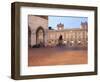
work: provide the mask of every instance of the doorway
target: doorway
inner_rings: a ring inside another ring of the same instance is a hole
[[[39,27],[36,32],[36,45],[43,46],[44,46],[44,29],[41,27]]]

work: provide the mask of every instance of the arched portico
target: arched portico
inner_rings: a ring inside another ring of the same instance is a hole
[[[45,34],[44,30],[41,26],[37,28],[39,29],[36,30],[36,45],[44,46],[45,40]]]

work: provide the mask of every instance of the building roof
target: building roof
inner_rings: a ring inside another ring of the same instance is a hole
[[[50,30],[48,31],[55,32],[59,32],[72,31],[87,31],[87,29],[75,28],[71,28],[73,29],[69,29],[59,30]]]
[[[58,26],[56,27],[64,27],[64,24],[60,23],[56,25]]]
[[[43,16],[35,15],[37,16],[48,20],[48,16]]]

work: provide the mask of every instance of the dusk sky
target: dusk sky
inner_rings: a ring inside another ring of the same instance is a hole
[[[64,16],[48,16],[48,27],[53,27],[51,28],[56,29],[57,25],[58,24],[60,23],[64,24],[65,29],[75,28],[79,28],[81,23],[82,22],[86,22],[84,21],[88,22],[88,18],[86,17],[78,17]]]

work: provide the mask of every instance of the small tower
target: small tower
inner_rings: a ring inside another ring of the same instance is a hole
[[[80,28],[83,29],[88,29],[88,24],[85,20],[85,22],[81,22],[81,24]]]
[[[64,24],[60,23],[58,24],[57,25],[57,29],[59,30],[63,30],[64,28]]]

